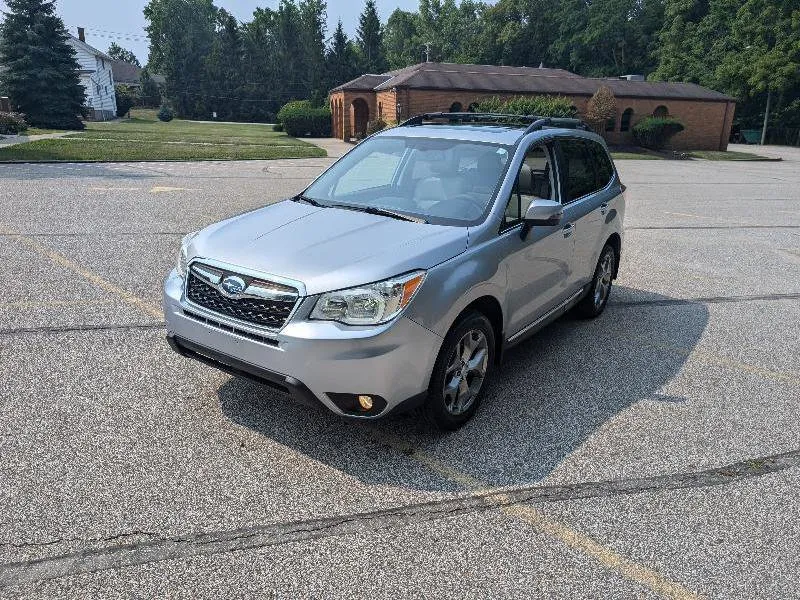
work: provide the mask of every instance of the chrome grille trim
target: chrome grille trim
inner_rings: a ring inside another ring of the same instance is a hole
[[[226,325],[239,324],[253,332],[266,331],[273,333],[281,330],[292,317],[299,306],[305,291],[302,283],[203,258],[195,258],[189,264],[184,285],[184,301],[194,312],[201,312],[204,317],[215,318]],[[224,289],[222,283],[229,275],[244,280],[247,284],[241,293],[232,294]]]

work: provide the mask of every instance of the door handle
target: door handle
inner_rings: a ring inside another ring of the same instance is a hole
[[[562,228],[563,235],[564,239],[569,237],[573,234],[575,227],[574,223],[569,223]]]
[[[608,203],[602,203],[600,206],[600,211],[601,215],[605,215],[607,211],[608,207]]]

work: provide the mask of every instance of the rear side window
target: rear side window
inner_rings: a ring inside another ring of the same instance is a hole
[[[595,169],[595,158],[586,141],[565,139],[559,141],[561,150],[562,162],[561,166],[566,195],[565,202],[573,201],[597,190],[597,183]]]

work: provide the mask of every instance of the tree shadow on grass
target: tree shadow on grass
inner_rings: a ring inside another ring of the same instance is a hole
[[[495,374],[478,413],[470,423],[455,433],[436,432],[413,413],[367,423],[344,420],[324,410],[299,406],[279,393],[245,379],[229,379],[218,390],[222,411],[230,420],[367,483],[443,491],[455,489],[454,484],[426,470],[403,454],[421,450],[452,469],[491,485],[527,485],[542,480],[611,418],[639,401],[680,403],[686,400],[664,394],[659,390],[679,373],[688,355],[700,339],[709,319],[705,304],[679,301],[672,303],[664,296],[617,286],[604,316],[588,322],[565,316],[507,353],[503,366]]]

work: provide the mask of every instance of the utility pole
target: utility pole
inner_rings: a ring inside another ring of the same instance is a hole
[[[432,45],[428,41],[425,45],[425,49],[426,61],[424,62],[430,62],[430,46]]]
[[[768,121],[770,108],[771,92],[769,89],[767,99],[764,119],[761,138],[761,145],[763,146],[765,143]]]

